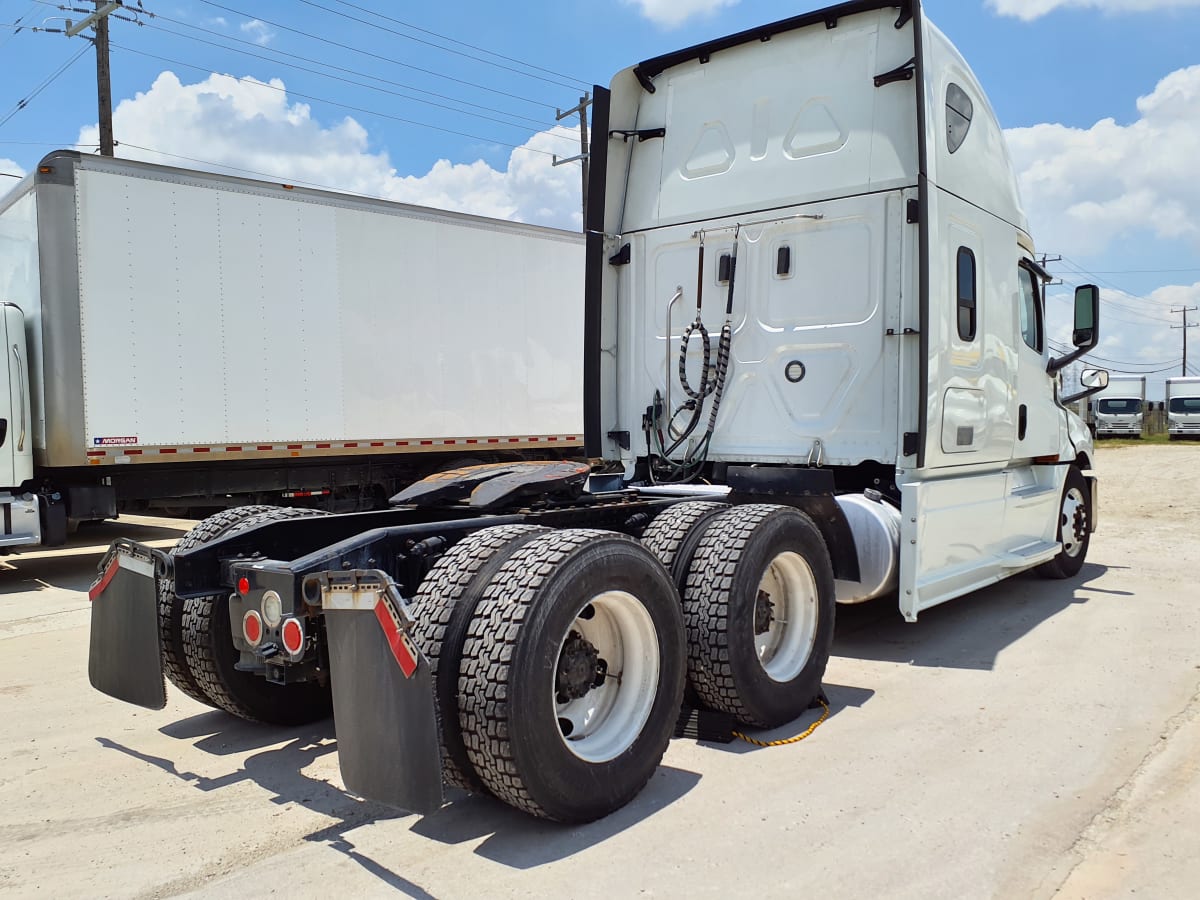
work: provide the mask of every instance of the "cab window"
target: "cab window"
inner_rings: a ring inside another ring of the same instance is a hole
[[[1020,328],[1022,339],[1032,349],[1040,353],[1043,348],[1042,317],[1037,283],[1031,271],[1023,266],[1018,269],[1020,291],[1019,306]]]

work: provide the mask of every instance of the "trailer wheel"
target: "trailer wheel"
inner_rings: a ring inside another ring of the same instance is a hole
[[[158,580],[158,620],[163,669],[171,683],[189,697],[210,706],[215,705],[196,680],[188,667],[185,654],[183,631],[184,602],[175,595],[173,577]],[[172,550],[171,554],[204,544],[220,536],[246,518],[271,510],[272,506],[259,505],[227,509],[206,518],[184,535]]]
[[[659,513],[646,528],[642,535],[642,542],[660,561],[667,570],[681,593],[685,587],[688,569],[700,540],[708,526],[716,517],[729,508],[729,504],[715,501],[690,501],[676,504]]]
[[[486,790],[469,760],[459,723],[459,670],[468,627],[484,589],[509,556],[523,545],[548,529],[541,526],[515,524],[484,529],[461,540],[436,562],[417,589],[410,611],[415,623],[415,638],[429,660],[434,681],[435,705],[439,719],[443,778],[446,783],[480,794]]]
[[[571,528],[540,535],[513,553],[485,589],[469,628],[460,671],[460,725],[470,761],[489,790],[506,803],[539,817],[570,823],[589,822],[621,808],[642,789],[661,760],[677,719],[684,682],[683,630],[677,591],[660,563],[634,538],[607,532]]]
[[[1078,574],[1084,563],[1089,545],[1092,516],[1090,486],[1076,465],[1072,465],[1068,469],[1060,502],[1059,520],[1057,538],[1062,545],[1062,551],[1053,559],[1037,567],[1037,572],[1044,577],[1052,579],[1062,579],[1071,578]]]
[[[242,719],[280,725],[299,725],[329,717],[332,708],[329,685],[311,681],[282,685],[269,684],[262,676],[235,669],[241,654],[233,643],[228,608],[228,594],[222,594],[184,600],[183,630],[185,657],[191,673],[214,706]],[[266,522],[328,514],[320,510],[293,508],[273,508],[245,518],[226,532],[239,532]]]
[[[817,528],[805,513],[790,507],[770,505],[742,505],[724,512],[705,530],[689,569],[683,601],[688,650],[688,672],[691,685],[706,706],[729,713],[745,724],[771,728],[800,716],[819,694],[832,643],[835,612],[835,584],[829,553]]]

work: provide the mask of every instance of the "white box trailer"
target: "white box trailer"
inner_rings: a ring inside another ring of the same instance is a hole
[[[859,0],[808,13],[638,63],[595,91],[588,208],[583,367],[586,452],[609,463],[602,472],[568,463],[466,469],[421,481],[395,496],[393,510],[285,522],[237,512],[200,526],[173,555],[124,540],[111,548],[92,594],[91,683],[104,692],[152,708],[164,707],[163,671],[178,688],[236,715],[287,723],[334,713],[342,775],[354,793],[421,812],[438,808],[445,783],[485,792],[539,817],[584,822],[618,809],[649,781],[676,726],[686,683],[698,731],[780,726],[819,702],[838,603],[890,595],[910,622],[928,608],[1027,569],[1066,579],[1082,570],[1095,520],[1092,436],[1067,404],[1106,384],[1107,372],[1085,372],[1077,396],[1059,396],[1059,370],[1097,344],[1099,290],[1077,288],[1072,353],[1052,354],[1039,266],[999,124],[967,64],[914,0]]]
[[[1096,433],[1097,437],[1114,436],[1142,437],[1144,423],[1146,376],[1117,376],[1110,377],[1107,387],[1093,397]]]
[[[13,524],[0,547],[62,537],[65,521],[113,516],[119,510],[225,506],[251,502],[319,503],[330,509],[372,508],[443,460],[499,458],[495,455],[582,444],[582,377],[576,360],[582,337],[583,242],[578,234],[347,195],[61,151],[50,155],[0,203],[0,301],[6,303],[9,370],[4,417],[10,439],[0,444],[0,497]]]
[[[1200,377],[1181,377],[1166,378],[1166,397],[1169,440],[1185,438],[1200,438]]]

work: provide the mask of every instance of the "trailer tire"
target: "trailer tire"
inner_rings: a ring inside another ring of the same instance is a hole
[[[1072,578],[1080,572],[1085,561],[1089,545],[1092,516],[1091,493],[1090,486],[1077,466],[1072,465],[1068,469],[1059,508],[1057,539],[1064,547],[1055,558],[1037,567],[1038,574],[1048,579],[1063,579]]]
[[[414,637],[429,661],[434,682],[435,706],[438,717],[443,780],[447,783],[471,792],[485,793],[486,789],[470,762],[462,735],[459,718],[459,670],[469,625],[484,589],[511,554],[538,535],[549,530],[543,526],[513,524],[484,529],[461,540],[437,561],[419,585],[410,608],[415,623]]]
[[[469,758],[485,785],[497,798],[532,815],[567,823],[584,823],[607,815],[628,803],[646,784],[661,760],[676,723],[684,684],[683,626],[677,591],[659,561],[636,540],[616,533],[570,528],[538,536],[511,555],[485,589],[469,628],[460,671],[460,723]],[[604,674],[611,668],[619,677]]]
[[[209,706],[215,705],[191,673],[186,661],[183,632],[184,602],[175,595],[173,576],[158,580],[158,621],[163,669],[169,681],[184,694]],[[264,505],[227,509],[206,518],[184,535],[170,552],[171,554],[204,544],[218,537],[245,519],[274,508]]]
[[[299,725],[327,718],[333,710],[329,682],[304,681],[285,685],[270,684],[261,676],[235,669],[241,656],[232,639],[227,593],[187,599],[184,604],[183,634],[186,660],[191,673],[214,706],[245,720],[280,725]],[[328,514],[320,510],[296,508],[273,508],[245,518],[227,530],[230,535],[267,522]]]
[[[672,505],[656,516],[646,528],[642,535],[641,541],[661,562],[682,594],[686,583],[688,569],[704,532],[716,517],[729,508],[729,503],[714,501],[689,501]]]
[[[764,728],[777,727],[801,715],[819,694],[832,643],[836,603],[834,577],[829,552],[816,526],[806,514],[791,507],[760,504],[736,506],[722,514],[706,529],[689,569],[682,605],[687,635],[689,684],[708,707],[730,713],[743,723]]]

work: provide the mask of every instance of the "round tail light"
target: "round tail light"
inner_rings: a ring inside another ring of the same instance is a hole
[[[297,657],[302,654],[304,647],[304,627],[298,618],[289,617],[283,621],[281,632],[281,638],[284,648],[290,656]]]
[[[249,610],[244,614],[242,623],[243,635],[247,643],[252,647],[258,647],[262,640],[264,631],[263,622],[258,612],[254,610]]]

